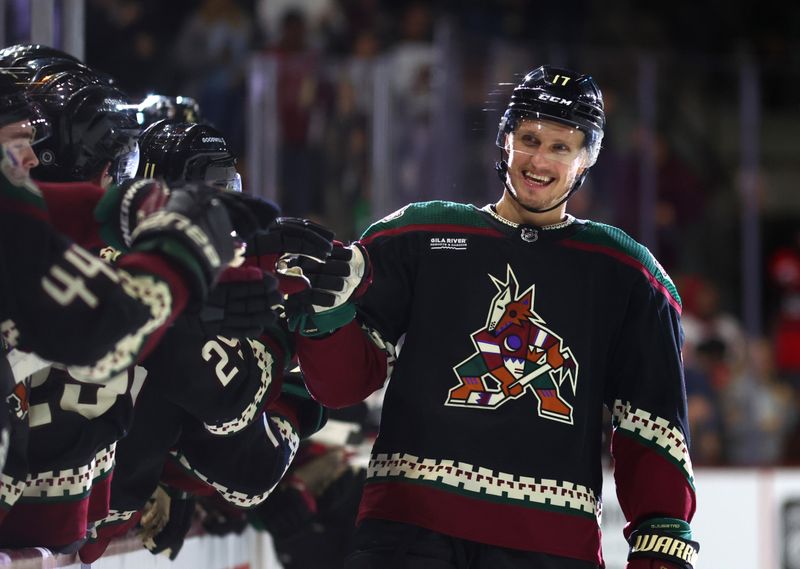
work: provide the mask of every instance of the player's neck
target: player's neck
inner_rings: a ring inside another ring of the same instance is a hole
[[[559,207],[551,211],[540,213],[531,212],[523,208],[517,201],[512,198],[506,190],[495,205],[495,211],[503,218],[514,223],[534,225],[540,227],[557,224],[563,221],[566,217],[566,203]]]

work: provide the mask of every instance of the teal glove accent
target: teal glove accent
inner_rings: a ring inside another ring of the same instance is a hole
[[[356,309],[353,303],[347,302],[337,307],[332,309],[319,312],[296,314],[288,317],[288,326],[291,331],[299,331],[300,334],[307,337],[315,337],[324,335],[332,332],[344,326],[353,320],[356,314]]]

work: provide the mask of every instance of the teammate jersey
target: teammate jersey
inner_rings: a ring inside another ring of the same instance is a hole
[[[695,505],[681,356],[680,300],[672,281],[648,251],[616,227],[575,219],[547,228],[511,224],[485,208],[446,202],[429,202],[409,205],[371,226],[362,238],[372,261],[375,281],[358,305],[358,320],[324,339],[298,338],[298,354],[311,393],[326,406],[350,405],[381,385],[387,371],[391,374],[384,400],[380,429],[370,461],[359,517],[397,520],[473,541],[603,563],[600,541],[602,421],[604,405],[614,413],[612,445],[618,494],[627,520],[626,535],[643,519],[658,515],[691,520]],[[404,337],[396,363],[378,363],[371,341],[390,354]],[[353,334],[360,325],[365,333]]]
[[[94,224],[81,223],[75,215],[71,228],[54,229],[48,209],[36,187],[20,188],[0,181],[0,320],[4,343],[62,363],[78,365],[69,369],[89,383],[78,381],[61,367],[46,367],[16,386],[13,394],[15,411],[9,460],[0,479],[0,544],[7,546],[46,546],[54,549],[82,540],[89,522],[107,516],[110,476],[113,464],[115,442],[126,430],[136,390],[127,369],[147,352],[186,303],[188,293],[182,277],[157,254],[134,254],[122,258],[114,268],[83,247],[95,247],[100,241]],[[67,219],[63,202],[59,204],[57,218]],[[82,184],[98,196],[98,186]]]
[[[135,418],[130,433],[118,443],[117,465],[111,486],[110,509],[107,516],[92,529],[89,541],[81,548],[80,557],[84,563],[91,563],[102,555],[112,538],[123,535],[138,522],[142,509],[160,482],[197,495],[215,494],[238,508],[250,508],[263,502],[286,471],[299,445],[297,411],[280,397],[285,353],[272,338],[233,340],[220,337],[205,339],[198,344],[193,338],[171,332],[143,364],[150,373],[137,401]]]
[[[20,188],[3,181],[0,185],[0,329],[9,345],[64,364],[89,367],[77,371],[86,378],[105,379],[125,370],[152,346],[186,303],[189,291],[181,275],[158,255],[136,253],[122,257],[114,269],[55,230],[50,224],[46,204],[35,188]]]

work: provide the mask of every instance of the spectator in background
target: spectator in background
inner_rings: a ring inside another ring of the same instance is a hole
[[[150,17],[144,3],[131,0],[89,0],[87,7],[87,28],[92,32],[86,34],[87,63],[91,66],[113,74],[118,81],[118,85],[132,95],[143,95],[147,85],[152,81],[153,73],[158,67],[159,53],[163,46],[160,38],[153,33],[155,26],[151,25],[159,19]]]
[[[711,383],[711,375],[724,353],[724,345],[717,340],[712,340],[698,347],[694,365],[685,367],[684,373],[686,386],[688,418],[692,440],[690,451],[693,464],[704,466],[720,465],[726,462],[724,443],[724,424],[719,395]]]
[[[655,248],[663,265],[668,271],[682,268],[681,264],[686,234],[699,222],[704,219],[708,198],[708,185],[678,153],[664,131],[657,130],[653,133],[656,170],[656,203],[654,215],[657,242]],[[635,237],[640,233],[640,207],[642,196],[640,169],[643,158],[641,138],[643,134],[640,130],[634,132],[633,151],[627,158],[622,183],[618,185],[615,199],[616,223]]]
[[[318,52],[309,47],[307,40],[307,20],[302,10],[292,8],[284,12],[279,40],[267,51],[277,58],[277,101],[280,126],[279,161],[279,200],[285,214],[299,216],[317,216],[321,213],[323,176],[320,166],[322,161],[321,150],[324,116],[330,100],[329,86],[322,78]]]
[[[224,132],[234,153],[242,156],[244,147],[245,74],[252,44],[253,30],[250,17],[235,0],[204,0],[181,28],[176,39],[173,52],[175,71],[182,76],[181,93],[195,98],[204,111],[206,120]]]
[[[373,89],[375,62],[379,47],[378,39],[373,31],[363,30],[357,35],[351,48],[351,55],[343,63],[337,73],[336,96],[334,112],[326,132],[325,210],[327,224],[333,228],[341,239],[347,240],[356,238],[370,222],[370,130],[373,107]]]
[[[316,50],[327,51],[345,31],[346,25],[345,17],[337,0],[257,0],[255,10],[258,24],[266,41],[273,44],[279,40],[285,31],[285,16],[290,10],[298,12],[302,17],[306,27],[308,45]]]
[[[775,250],[769,257],[768,272],[769,282],[776,294],[778,304],[773,323],[773,332],[775,340],[775,356],[778,370],[789,378],[796,389],[800,389],[800,230],[795,230],[790,243]]]
[[[393,193],[397,198],[396,207],[414,200],[425,199],[433,194],[433,177],[427,174],[433,171],[431,110],[432,104],[432,82],[436,54],[432,41],[433,15],[428,3],[414,2],[406,7],[402,15],[400,37],[389,53],[392,98],[394,111],[392,118],[397,134],[394,142],[397,177]]]
[[[717,286],[706,278],[698,275],[686,275],[677,280],[684,305],[682,320],[685,336],[683,351],[686,366],[697,367],[697,354],[701,346],[708,350],[709,342],[718,341],[720,354],[711,369],[706,369],[713,387],[718,390],[723,389],[729,382],[733,374],[738,373],[745,363],[746,345],[745,335],[740,322],[735,316],[723,310],[720,305],[720,292]]]
[[[797,415],[791,388],[776,377],[772,345],[766,338],[750,342],[747,353],[747,364],[736,374],[723,394],[727,435],[726,447],[730,462],[735,465],[774,465],[780,460],[785,439],[796,421]]]

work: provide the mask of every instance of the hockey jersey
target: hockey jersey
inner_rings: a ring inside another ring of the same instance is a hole
[[[358,320],[323,339],[298,338],[298,354],[310,390],[324,405],[343,406],[364,398],[389,376],[378,436],[371,457],[359,516],[410,523],[468,540],[602,563],[600,532],[602,477],[601,465],[603,406],[614,414],[612,448],[619,499],[627,520],[626,535],[644,518],[662,516],[690,520],[696,508],[681,357],[680,298],[672,282],[648,250],[615,227],[573,219],[549,228],[512,224],[487,208],[444,202],[429,202],[409,205],[371,226],[362,238],[373,264],[374,282],[358,305]],[[402,348],[394,363],[394,348],[403,338]]]
[[[56,204],[56,219],[71,220],[71,225],[54,230],[50,212],[38,187],[22,188],[0,183],[0,318],[4,344],[33,351],[49,359],[75,365],[72,376],[63,366],[43,367],[15,387],[11,447],[0,485],[0,544],[7,546],[46,546],[57,549],[80,541],[85,535],[87,523],[106,517],[115,441],[125,432],[138,386],[127,369],[151,348],[184,305],[189,294],[181,276],[156,254],[135,254],[122,258],[114,268],[83,247],[95,247],[100,241],[95,224],[85,223],[85,217],[91,218],[92,205],[102,193],[100,187],[80,183],[92,196],[88,203],[79,199],[82,211]]]

